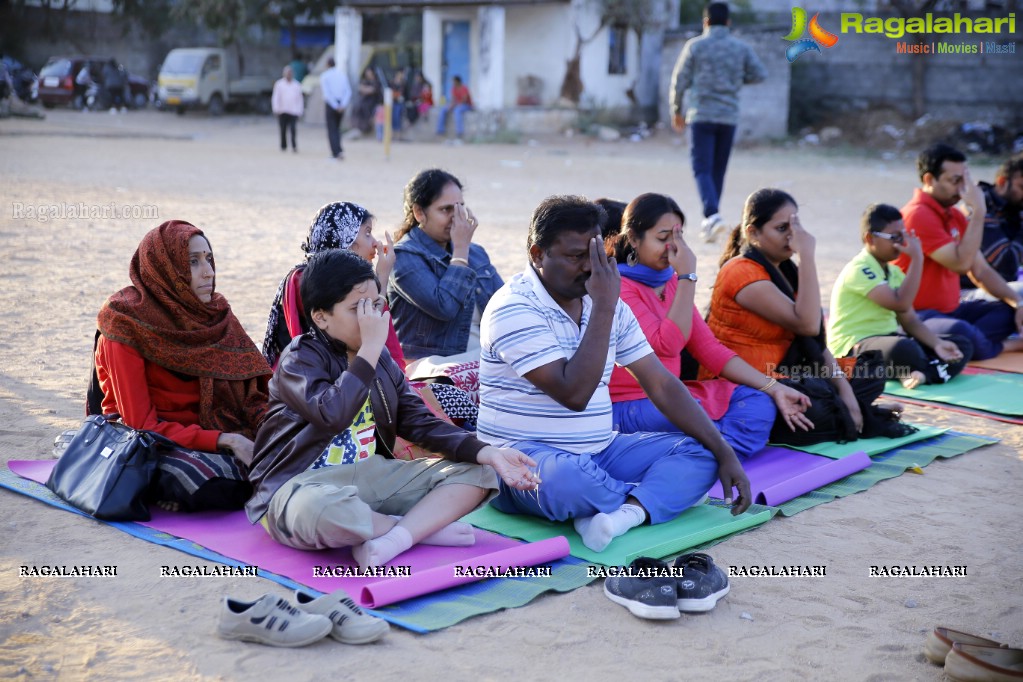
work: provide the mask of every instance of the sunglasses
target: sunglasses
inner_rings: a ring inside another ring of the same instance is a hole
[[[876,231],[872,231],[871,234],[882,238],[890,241],[895,244],[900,244],[904,243],[905,239],[904,234],[900,232],[895,234]]]

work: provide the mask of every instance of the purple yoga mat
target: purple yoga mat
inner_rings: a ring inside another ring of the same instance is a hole
[[[771,506],[776,506],[870,466],[871,459],[862,451],[839,459],[833,459],[786,448],[770,446],[741,462],[749,480],[755,503]],[[718,481],[709,492],[710,497],[723,498],[722,486]]]
[[[510,567],[524,567],[548,563],[569,555],[569,544],[563,536],[532,543],[526,543],[475,528],[476,543],[468,547],[444,547],[417,545],[387,565],[407,567],[410,575],[398,577],[351,577],[330,575],[346,567],[358,569],[348,549],[341,549],[306,552],[283,546],[272,540],[264,528],[249,523],[243,511],[227,512],[172,513],[153,506],[151,521],[139,524],[188,540],[233,559],[288,578],[326,594],[342,587],[361,605],[374,608],[459,585],[485,579],[464,568],[485,567],[503,571]],[[51,460],[8,461],[10,470],[21,477],[45,484],[55,463]],[[190,565],[188,558],[174,562],[175,566]]]

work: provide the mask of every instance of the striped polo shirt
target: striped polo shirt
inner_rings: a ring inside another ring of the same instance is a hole
[[[588,326],[592,307],[591,297],[584,296],[580,327],[551,297],[530,265],[524,272],[516,275],[493,295],[484,313],[481,324],[480,403],[477,428],[480,439],[502,448],[520,441],[537,441],[573,453],[596,453],[605,449],[613,440],[611,399],[608,386],[614,364],[628,365],[653,352],[632,311],[624,302],[618,300],[602,378],[585,410],[577,413],[561,405],[523,377],[529,371],[558,360],[571,358],[579,346]]]

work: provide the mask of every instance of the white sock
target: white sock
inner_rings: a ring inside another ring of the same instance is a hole
[[[390,531],[378,537],[352,547],[352,554],[362,569],[380,567],[412,547],[413,543],[411,534],[404,527],[394,526]]]
[[[470,546],[475,544],[475,537],[473,529],[470,524],[456,521],[449,524],[423,539],[419,544],[433,545],[438,546]],[[401,516],[390,515],[397,520],[401,520]]]
[[[645,512],[641,507],[630,504],[623,504],[616,510],[610,513],[599,513],[589,518],[577,518],[574,523],[575,528],[588,548],[596,552],[602,552],[614,538],[622,535],[630,529],[643,523],[645,519]]]

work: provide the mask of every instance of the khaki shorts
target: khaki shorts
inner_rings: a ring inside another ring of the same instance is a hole
[[[455,483],[474,486],[491,491],[479,506],[485,504],[498,493],[498,477],[493,468],[486,465],[453,462],[437,458],[426,458],[407,461],[372,456],[352,464],[330,466],[305,472],[291,479],[273,495],[267,511],[265,524],[271,536],[282,544],[304,550],[315,550],[357,545],[373,537],[373,514],[404,515],[434,488]]]

